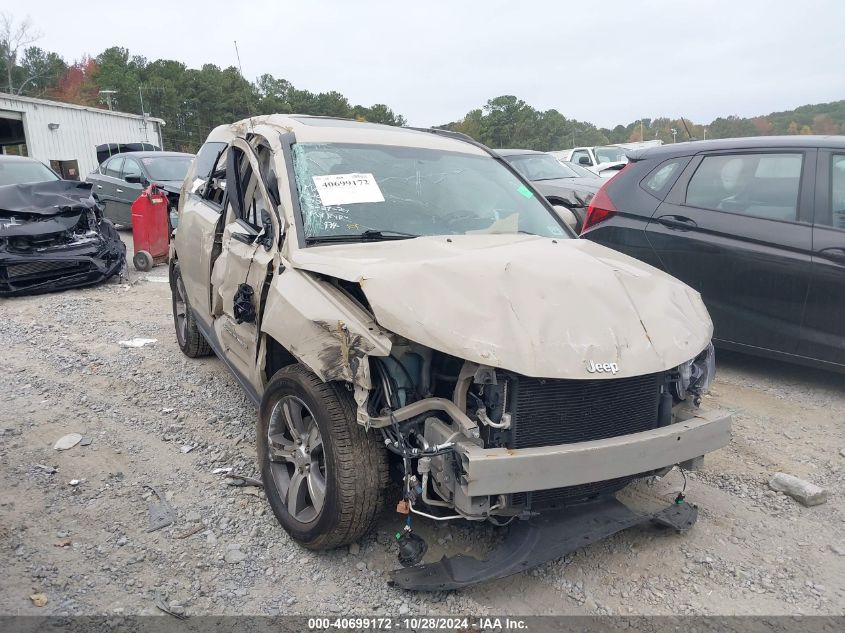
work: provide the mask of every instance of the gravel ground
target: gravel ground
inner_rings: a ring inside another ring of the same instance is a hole
[[[0,393],[4,394],[0,418],[0,614],[155,614],[157,593],[175,610],[195,614],[592,614],[845,614],[845,433],[841,423],[845,408],[842,376],[721,352],[718,379],[705,405],[730,408],[735,419],[732,445],[708,457],[704,470],[690,476],[686,496],[700,507],[700,521],[687,535],[666,534],[651,528],[635,528],[527,573],[457,592],[416,594],[388,587],[388,572],[397,566],[393,534],[402,523],[394,512],[385,511],[376,530],[353,547],[321,554],[304,550],[290,540],[274,519],[259,488],[230,486],[216,468],[230,467],[235,474],[258,477],[254,452],[254,411],[224,366],[215,358],[192,360],[182,357],[173,334],[165,266],[142,275],[131,270],[131,281],[37,297],[26,297],[0,302]],[[460,552],[481,553],[501,535],[493,526],[458,525],[436,527],[417,521],[417,529],[431,544],[426,560]],[[827,503],[809,509],[767,487],[768,476],[778,471],[794,474],[828,489]],[[676,470],[660,481],[639,483],[626,492],[630,497],[672,499],[683,482]],[[171,526],[147,533],[148,502],[156,498],[147,486],[156,486],[173,508],[177,518]],[[61,452],[52,449],[56,439],[76,431],[92,443]],[[157,338],[154,346],[125,350],[117,342],[134,337]],[[35,607],[30,595],[46,595],[47,605]]]

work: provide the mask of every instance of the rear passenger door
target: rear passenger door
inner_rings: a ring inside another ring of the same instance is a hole
[[[180,197],[180,217],[175,236],[175,244],[183,280],[192,308],[206,327],[210,328],[215,311],[211,303],[210,279],[213,262],[220,253],[220,240],[227,201],[226,177],[227,143],[207,143],[201,148],[197,157],[194,172],[195,179],[187,194]]]
[[[800,355],[838,364],[845,364],[845,151],[820,150],[818,160],[813,238],[812,273],[799,350]]]
[[[646,229],[647,238],[667,271],[700,292],[714,322],[714,336],[718,341],[794,354],[797,350],[811,270],[813,181],[816,159],[816,150],[789,149],[767,150],[701,154],[693,159],[654,214]]]

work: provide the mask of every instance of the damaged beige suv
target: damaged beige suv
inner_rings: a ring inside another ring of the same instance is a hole
[[[675,502],[651,513],[628,509],[614,495],[634,479],[697,463],[699,457],[729,443],[731,420],[725,412],[700,410],[698,405],[714,374],[711,321],[698,294],[672,277],[615,251],[576,238],[537,191],[495,153],[463,136],[439,130],[417,130],[321,117],[270,115],[214,129],[190,170],[181,195],[179,226],[171,247],[170,274],[177,341],[188,357],[217,353],[258,407],[258,457],[268,501],[286,532],[309,549],[328,549],[355,541],[373,525],[392,479],[405,525],[397,540],[402,567],[392,577],[397,586],[419,589],[450,589],[521,571],[634,525],[652,521],[681,531],[694,524],[698,511],[679,494]],[[421,565],[427,545],[412,529],[412,516],[435,521],[464,520],[510,524],[508,539],[484,561],[461,555]]]

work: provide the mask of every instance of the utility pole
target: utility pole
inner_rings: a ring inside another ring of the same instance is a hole
[[[705,126],[703,129],[703,140],[707,140],[706,139],[707,128]]]
[[[676,143],[677,128],[671,128],[671,132],[673,137],[673,144]]]
[[[142,123],[145,136],[145,140],[149,141],[148,132],[147,117],[147,113],[145,112],[142,93],[142,87],[140,84],[138,88],[143,123]]]
[[[105,97],[109,111],[113,111],[113,106],[112,99],[113,95],[117,94],[117,90],[99,90],[99,94]]]
[[[641,141],[641,142],[645,141],[643,129],[643,121],[641,118],[640,123]]]

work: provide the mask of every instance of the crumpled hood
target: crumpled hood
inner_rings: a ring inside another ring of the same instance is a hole
[[[94,208],[96,204],[91,194],[92,183],[62,180],[35,183],[0,186],[0,212],[7,215],[20,214],[50,216],[63,214],[72,211],[83,211]]]
[[[665,273],[625,255],[586,240],[545,238],[525,235],[460,235],[416,238],[409,240],[319,246],[295,251],[292,260],[294,267],[360,283],[379,325],[410,340],[457,357],[535,377],[558,378],[608,378],[633,376],[667,370],[694,357],[709,344],[713,325],[698,293]],[[616,363],[618,373],[588,373],[589,364]]]

